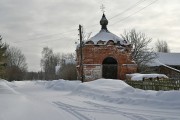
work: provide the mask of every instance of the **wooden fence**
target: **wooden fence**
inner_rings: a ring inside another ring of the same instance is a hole
[[[142,81],[136,81],[128,80],[124,81],[131,86],[135,88],[137,88],[147,90],[157,90],[155,91],[162,90],[166,91],[169,90],[180,90],[180,79],[177,80],[173,79],[172,80],[170,79],[166,80],[168,79],[162,80],[164,79],[160,80],[154,79],[151,80],[147,79]]]

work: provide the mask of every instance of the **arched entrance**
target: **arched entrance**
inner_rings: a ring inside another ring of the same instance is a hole
[[[115,59],[111,57],[108,57],[104,59],[102,65],[103,63],[102,72],[102,77],[105,78],[113,79],[117,79],[117,70],[118,72],[117,67],[117,63],[116,59]]]

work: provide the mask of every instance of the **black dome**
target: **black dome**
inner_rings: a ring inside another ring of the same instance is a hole
[[[108,21],[105,16],[104,13],[100,21],[100,25],[103,27],[101,28],[107,30],[106,24],[107,25],[108,25]]]

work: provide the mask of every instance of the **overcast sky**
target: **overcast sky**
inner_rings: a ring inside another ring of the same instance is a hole
[[[84,32],[88,33],[92,32],[92,36],[98,32],[99,32],[100,28],[99,22],[102,16],[102,13],[100,9],[101,4],[104,4],[105,8],[105,12],[106,16],[109,21],[108,29],[113,33],[119,36],[122,34],[125,29],[129,30],[133,28],[140,32],[144,32],[147,36],[153,39],[153,43],[158,40],[156,39],[165,40],[168,42],[171,52],[180,52],[180,0],[108,0],[42,0],[0,0],[0,35],[2,35],[4,41],[13,46],[20,48],[26,57],[28,65],[29,71],[36,71],[40,70],[40,64],[41,52],[43,47],[47,46],[53,49],[54,52],[67,53],[75,52],[76,46],[75,42],[78,41],[78,25],[81,24],[84,26]]]

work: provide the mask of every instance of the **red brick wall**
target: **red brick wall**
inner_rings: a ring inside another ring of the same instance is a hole
[[[135,73],[137,68],[136,65],[126,65],[129,64],[134,64],[134,62],[132,62],[132,59],[130,53],[121,49],[114,45],[85,45],[83,48],[83,64],[91,64],[91,65],[95,64],[100,64],[102,65],[103,60],[108,57],[112,57],[117,60],[118,65],[118,69],[117,78],[120,79],[125,79],[125,74],[130,73]],[[80,58],[79,49],[77,49],[77,65],[79,65]],[[79,70],[77,72],[81,74]],[[101,72],[100,74],[102,74]],[[87,69],[87,66],[86,67]]]

